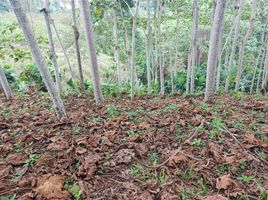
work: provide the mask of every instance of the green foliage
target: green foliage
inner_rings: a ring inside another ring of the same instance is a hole
[[[108,105],[106,108],[106,112],[109,117],[111,118],[112,117],[116,117],[120,116],[120,113],[117,108],[116,105],[111,104],[113,105]]]
[[[16,198],[16,194],[14,194],[14,195],[9,197],[7,196],[1,196],[1,200],[15,200]]]
[[[77,184],[73,184],[70,189],[69,189],[74,199],[75,200],[80,200],[81,198],[81,194],[82,196],[83,191]]]

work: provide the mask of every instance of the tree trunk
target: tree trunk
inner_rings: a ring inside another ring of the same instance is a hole
[[[236,78],[235,91],[239,91],[238,90],[240,86],[241,79],[243,68],[243,64],[244,54],[245,46],[248,40],[252,34],[254,26],[255,19],[256,15],[256,0],[253,0],[252,5],[251,16],[249,24],[249,27],[247,32],[244,38],[241,43],[239,53],[239,62],[237,76]]]
[[[76,54],[78,67],[80,83],[80,87],[83,94],[85,91],[84,80],[82,66],[80,51],[79,40],[79,34],[77,26],[76,16],[75,11],[75,4],[74,0],[71,0],[72,12],[72,16],[73,24],[72,26],[74,35],[74,39]]]
[[[147,38],[146,53],[146,57],[147,73],[147,82],[148,86],[147,91],[148,89],[148,94],[151,94],[151,46],[152,36],[151,31],[152,33],[151,26],[151,21],[150,4],[150,0],[146,0],[147,17],[148,18],[147,27]]]
[[[190,74],[189,75],[187,82],[188,83],[190,84],[190,93],[192,94],[194,93],[195,81],[195,69],[197,53],[197,44],[198,26],[198,15],[199,11],[198,4],[198,0],[194,0],[193,7],[193,20],[192,25],[191,42],[190,46],[191,58],[191,62],[187,62],[191,64],[192,65],[188,66]],[[187,85],[186,89],[188,87]]]
[[[266,51],[265,59],[264,63],[263,74],[262,85],[261,89],[266,89],[268,78],[268,44],[267,42]]]
[[[158,28],[157,37],[157,48],[158,66],[159,70],[160,86],[160,94],[163,95],[164,95],[165,91],[164,84],[164,66],[163,62],[161,58],[162,58],[161,51],[162,51],[161,46],[161,11],[161,6],[162,2],[161,0],[157,0],[157,24]]]
[[[55,25],[54,20],[51,20],[52,25],[55,31],[57,37],[59,41],[61,47],[64,54],[64,56],[66,60],[71,76],[71,78],[75,89],[78,93],[78,90],[76,86],[74,72],[73,72],[71,64],[65,48],[63,44],[57,29]]]
[[[119,86],[121,86],[121,76],[120,61],[120,57],[118,36],[117,19],[116,11],[114,9],[113,12],[113,32],[115,45],[114,43],[114,55],[116,67],[116,70],[118,81]]]
[[[135,69],[136,71],[135,62],[135,38],[136,34],[137,18],[139,10],[139,4],[140,0],[137,0],[135,13],[133,17],[132,24],[132,34],[131,51],[131,82],[131,99],[135,98],[134,97],[135,81],[135,73],[136,75]]]
[[[50,96],[55,107],[57,114],[61,117],[66,115],[62,100],[61,101],[60,95],[54,83],[52,78],[49,73],[49,71],[45,63],[44,57],[42,55],[35,38],[32,30],[31,30],[29,22],[25,13],[23,12],[22,7],[20,0],[10,0],[10,2],[14,10],[14,12],[19,23],[22,29],[27,42],[29,46],[33,57],[36,63]]]
[[[261,62],[260,65],[260,73],[259,71],[256,87],[256,93],[259,91],[260,87],[260,85],[262,74],[264,71],[264,59],[265,61],[266,50],[264,49]]]
[[[213,19],[213,24],[210,36],[210,41],[208,59],[207,69],[206,82],[205,101],[209,101],[213,100],[215,87],[215,72],[219,53],[221,37],[223,29],[222,29],[224,22],[224,15],[226,4],[226,0],[221,0],[223,1],[218,1],[216,6],[214,20]]]
[[[49,42],[50,48],[51,57],[54,69],[55,76],[57,88],[59,92],[60,94],[61,92],[61,83],[59,70],[57,61],[55,49],[54,44],[51,27],[51,18],[49,12],[50,12],[49,8],[50,2],[49,4],[49,0],[46,0],[44,8],[43,7],[42,11],[44,15],[45,20],[47,29]]]
[[[100,82],[100,78],[98,66],[97,57],[94,39],[93,34],[93,30],[91,17],[89,7],[89,2],[86,0],[79,0],[80,6],[81,18],[83,22],[84,28],[85,30],[87,47],[90,61],[90,66],[91,76],[94,93],[96,103],[99,103],[102,99],[102,94]]]
[[[244,0],[240,0],[239,8],[238,13],[238,15],[236,16],[235,25],[235,34],[233,38],[231,51],[227,71],[227,76],[225,84],[225,92],[227,92],[229,91],[230,79],[230,74],[233,67],[234,62],[235,52],[237,44],[238,36],[239,38],[240,26],[240,22],[243,9],[244,4]],[[235,16],[237,11],[236,7],[238,6],[234,5],[235,9],[234,16]]]
[[[1,85],[3,89],[7,99],[10,99],[12,96],[12,92],[9,84],[5,75],[3,67],[0,65],[0,87]]]

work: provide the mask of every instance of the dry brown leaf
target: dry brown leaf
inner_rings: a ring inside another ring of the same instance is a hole
[[[27,158],[29,157],[25,154],[21,153],[13,153],[15,154],[10,154],[5,160],[8,164],[15,165],[15,166],[20,165],[25,163],[25,160],[29,159]]]
[[[146,123],[147,122],[143,122],[139,124],[139,127],[142,129],[149,129],[150,128],[150,124]]]
[[[227,200],[229,199],[221,195],[213,195],[211,196],[206,196],[201,198],[200,200]]]
[[[208,144],[209,150],[213,155],[216,160],[216,161],[220,162],[222,158],[223,155],[222,148],[220,145],[210,142]]]
[[[87,152],[87,149],[82,147],[77,147],[75,150],[76,154],[81,155]]]
[[[245,133],[244,140],[246,141],[250,144],[259,144],[259,140],[253,135],[248,133],[246,135]]]
[[[224,175],[218,178],[216,182],[216,187],[218,190],[223,189],[225,190],[230,187],[234,184],[234,181],[231,179],[229,173],[228,175]]]
[[[66,191],[63,190],[63,188],[66,177],[57,175],[53,176],[50,174],[43,176],[38,182],[38,186],[35,190],[38,198],[41,198],[49,200],[54,199],[60,199],[65,200],[70,199],[70,194]]]
[[[8,153],[12,151],[12,148],[10,146],[4,145],[0,145],[0,156],[4,156]]]
[[[169,155],[173,157],[170,158],[168,162],[168,166],[170,166],[174,167],[179,164],[181,163],[188,162],[189,162],[189,161],[188,157],[179,153],[178,153],[174,156],[172,156],[172,155],[176,152],[172,151],[174,152],[170,152],[172,153]]]
[[[10,173],[11,169],[11,166],[0,166],[0,179],[7,177]]]

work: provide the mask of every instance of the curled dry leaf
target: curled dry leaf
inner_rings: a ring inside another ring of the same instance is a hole
[[[171,156],[168,162],[168,166],[170,166],[174,167],[179,164],[182,163],[187,162],[187,163],[189,162],[189,158],[186,156],[179,153],[179,152],[174,155],[174,154],[176,150],[172,152],[171,151],[170,156]]]
[[[210,142],[208,144],[209,149],[209,153],[210,151],[214,157],[216,160],[216,161],[220,162],[223,155],[222,148],[220,145]]]
[[[218,190],[222,189],[226,190],[227,189],[233,185],[234,185],[235,181],[234,183],[234,180],[231,179],[229,173],[228,175],[224,175],[218,178],[216,182],[216,187]]]
[[[87,149],[82,147],[78,147],[75,149],[75,153],[79,155],[81,155],[87,152]]]
[[[115,155],[115,157],[112,162],[113,164],[111,165],[122,164],[127,164],[131,162],[132,160],[132,158],[135,154],[133,150],[129,149],[122,149],[118,151]]]
[[[66,191],[63,190],[63,188],[66,177],[57,175],[55,176],[50,175],[52,174],[48,174],[44,176],[38,181],[38,186],[35,191],[36,191],[37,198],[42,199],[50,200],[53,199],[58,199],[65,200],[70,199],[70,194]]]
[[[26,154],[20,153],[13,153],[15,154],[10,154],[5,160],[7,163],[15,166],[24,164],[25,162],[26,159],[27,161],[28,157]]]

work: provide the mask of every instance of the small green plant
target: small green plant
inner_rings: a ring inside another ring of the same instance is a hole
[[[13,194],[15,195],[8,197],[10,196],[1,196],[1,198],[0,196],[1,200],[15,200],[16,198],[16,194]]]
[[[80,135],[82,130],[82,127],[76,126],[74,126],[72,131],[73,133],[73,135]]]
[[[158,154],[154,152],[155,153],[150,153],[149,156],[149,158],[153,166],[156,167],[158,162]]]
[[[179,186],[179,190],[181,191],[179,198],[181,200],[192,200],[195,195],[195,191],[194,188],[190,187],[186,186],[188,187],[186,187],[182,185],[183,186]]]
[[[106,112],[109,118],[110,117],[111,118],[112,117],[116,117],[120,116],[120,113],[115,105],[110,105],[106,107]]]
[[[74,199],[75,200],[80,200],[81,198],[81,194],[82,196],[83,191],[77,184],[73,184],[70,188],[71,189],[69,189]]]
[[[195,177],[192,167],[190,167],[185,170],[178,170],[177,175],[178,173],[178,176],[182,178],[184,180],[193,180]]]
[[[24,152],[24,147],[23,149],[22,145],[20,141],[16,143],[15,142],[14,149],[15,152],[21,152],[19,153]]]
[[[221,175],[227,172],[228,174],[230,172],[231,166],[228,164],[223,164],[225,165],[220,165],[220,166],[217,170],[217,174],[220,175]]]
[[[30,157],[24,162],[28,165],[34,165],[36,162],[37,161],[40,159],[41,155],[35,154],[31,154]]]
[[[240,173],[245,171],[245,170],[247,166],[247,160],[243,159],[241,159],[239,163],[238,170]]]
[[[204,145],[204,144],[203,140],[199,139],[194,139],[191,144],[193,146],[199,147],[203,147]]]
[[[165,170],[163,169],[162,168],[158,177],[158,186],[159,184],[161,187],[162,183],[163,185],[166,179]]]
[[[239,180],[247,184],[251,182],[252,181],[254,177],[245,175],[242,176],[237,178]]]
[[[205,181],[204,182],[203,178],[202,178],[198,180],[198,182],[200,189],[200,194],[202,195],[206,195],[208,191],[208,188]]]

